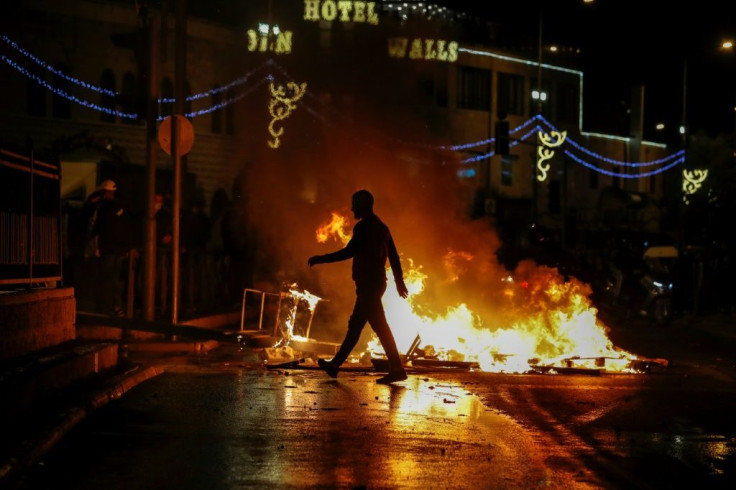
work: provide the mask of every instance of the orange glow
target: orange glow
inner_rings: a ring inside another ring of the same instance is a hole
[[[330,221],[322,225],[317,229],[316,234],[317,241],[320,243],[326,243],[328,239],[333,238],[346,245],[351,236],[347,230],[349,226],[348,219],[336,212],[332,212]]]
[[[528,372],[534,367],[568,367],[604,369],[608,371],[630,371],[629,366],[636,356],[616,348],[607,337],[607,327],[598,320],[597,313],[590,300],[591,287],[572,277],[568,282],[555,269],[536,265],[529,261],[522,262],[516,271],[498,279],[494,293],[503,300],[496,311],[484,319],[465,304],[441,304],[441,298],[434,298],[428,308],[426,300],[419,309],[419,300],[431,278],[422,268],[405,258],[405,281],[409,291],[408,299],[402,299],[390,284],[383,298],[387,319],[394,333],[399,351],[406,353],[417,336],[421,339],[420,347],[424,353],[445,361],[478,363],[482,371],[516,373]],[[448,251],[441,261],[452,287],[462,291],[464,275],[480,266],[472,263],[474,255],[465,251]],[[330,224],[321,226],[317,233],[318,241],[325,242],[329,236],[338,237],[345,243],[349,240],[347,219],[333,212]],[[375,334],[368,343],[368,352],[373,356],[384,354]],[[505,323],[494,325],[493,321]]]

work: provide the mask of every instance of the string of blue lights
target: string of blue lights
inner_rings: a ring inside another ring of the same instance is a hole
[[[632,168],[665,165],[657,169],[643,173],[631,173],[612,171],[591,163],[566,148],[564,154],[585,167],[606,175],[627,178],[644,178],[663,172],[685,161],[684,150],[680,150],[663,158],[645,162],[626,162],[609,158],[587,149],[570,138],[566,138],[564,144],[579,152],[607,164]],[[138,119],[137,114],[106,107],[80,98],[55,87],[45,80],[34,74],[5,55],[0,55],[1,60],[20,73],[57,95],[87,108],[128,119]],[[115,92],[88,83],[63,73],[21,47],[5,35],[0,35],[0,39],[19,53],[50,72],[86,89],[110,96],[117,96]],[[286,70],[270,58],[255,69],[223,86],[188,96],[187,101],[200,100],[229,90],[235,87],[246,84],[256,72],[265,66],[270,66],[278,70],[286,79],[291,79]],[[511,136],[534,124],[533,128],[518,138],[511,139],[509,146],[513,147],[528,139],[543,129],[539,123],[544,124],[550,131],[558,131],[554,125],[541,115],[536,115],[508,132]],[[242,99],[253,92],[265,82],[274,80],[273,75],[267,75],[246,90],[221,102],[212,105],[206,108],[186,113],[184,117],[193,118],[219,110]],[[493,144],[495,137],[468,143],[448,146],[412,143],[391,136],[387,137],[405,145],[445,151],[461,151],[480,146]],[[492,151],[460,160],[464,164],[475,163],[493,157],[496,153]],[[308,112],[326,123],[326,119],[317,111],[308,107]],[[174,98],[160,98],[159,103],[174,103]],[[318,101],[317,96],[308,91],[308,95]],[[160,121],[166,117],[160,116],[156,119]]]
[[[5,35],[0,35],[0,39],[21,54],[49,72],[83,88],[113,97],[119,96],[121,93],[106,88],[97,86],[71,76],[55,68],[21,47],[14,41]],[[272,60],[269,59],[243,76],[237,78],[225,85],[187,96],[185,100],[189,102],[209,97],[224,92],[238,86],[246,83],[254,73],[264,67],[272,65]],[[158,98],[157,103],[175,103],[176,98]]]
[[[589,155],[602,161],[616,166],[635,167],[643,167],[652,166],[664,163],[684,155],[685,150],[680,150],[660,159],[643,162],[629,162],[611,159],[587,149],[570,138],[569,137],[565,139],[565,144],[569,144],[575,148]],[[560,131],[542,115],[537,115],[533,117],[536,118],[545,124],[551,131]]]

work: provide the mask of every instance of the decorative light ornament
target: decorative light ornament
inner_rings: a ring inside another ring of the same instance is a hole
[[[554,152],[553,148],[559,147],[565,140],[567,135],[566,131],[559,132],[557,131],[551,131],[549,134],[539,129],[538,134],[538,138],[541,145],[537,149],[537,180],[543,182],[546,180],[548,172],[550,168],[550,163],[543,163],[554,156]]]
[[[691,170],[683,169],[683,184],[682,188],[683,192],[683,201],[687,204],[689,204],[689,198],[687,197],[698,191],[707,178],[709,170],[705,169],[697,169]]]
[[[285,89],[284,85],[275,86],[273,82],[269,85],[272,97],[269,106],[269,112],[272,118],[268,126],[269,132],[274,139],[267,143],[273,149],[280,147],[280,137],[284,131],[284,127],[275,128],[275,123],[287,118],[296,108],[295,102],[299,100],[305,94],[307,85],[305,81],[300,85],[295,82],[288,82]],[[287,89],[292,95],[287,97]]]

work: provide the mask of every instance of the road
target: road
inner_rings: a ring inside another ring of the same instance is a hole
[[[374,384],[378,374],[365,372],[342,373],[336,381],[314,369],[266,370],[254,355],[226,347],[206,356],[168,359],[167,373],[141,384],[121,399],[98,410],[61,441],[41,462],[23,477],[18,489],[113,489],[347,488],[661,488],[686,485],[702,487],[733,487],[736,461],[734,409],[736,405],[736,390],[732,375],[706,366],[676,363],[661,372],[636,375],[508,375],[454,370],[414,372],[407,381],[390,387]]]

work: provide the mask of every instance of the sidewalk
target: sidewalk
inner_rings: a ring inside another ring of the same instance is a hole
[[[164,367],[155,365],[143,366],[122,361],[116,370],[83,382],[64,391],[46,403],[36,404],[11,420],[3,420],[1,424],[3,436],[0,445],[0,487],[19,473],[36,463],[67,433],[89,414],[113,400],[118,399],[138,384],[164,372]]]

